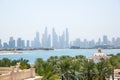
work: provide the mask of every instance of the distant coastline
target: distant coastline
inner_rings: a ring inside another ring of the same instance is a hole
[[[0,52],[4,51],[2,52],[6,51],[15,53],[21,51],[26,51],[39,50],[49,50],[62,49],[96,49],[100,48],[105,49],[120,49],[120,47],[96,47],[86,48],[82,47],[84,48],[81,47],[73,46],[69,48],[19,48],[21,49],[15,48],[5,48],[7,49],[3,48],[0,48]]]
[[[14,54],[23,53],[23,51],[14,51],[10,50],[12,51],[4,50],[0,50],[0,54]]]
[[[15,54],[22,53],[27,51],[31,51],[42,50],[47,51],[56,50],[58,49],[50,48],[25,48],[21,49],[0,49],[0,54]],[[76,46],[69,48],[62,48],[65,49],[99,49],[97,48],[85,48],[75,47]],[[120,48],[101,48],[104,49],[120,49]]]
[[[85,47],[73,46],[70,47],[70,49],[96,49],[100,48],[105,49],[120,49],[120,46],[117,47],[109,45],[97,45],[99,46],[89,47],[85,48]]]
[[[0,54],[1,52],[4,53],[8,52],[13,53],[22,53],[22,51],[26,51],[39,50],[54,50],[54,48],[19,48],[21,49],[15,48],[8,48],[4,49],[6,48],[1,48],[0,50]]]

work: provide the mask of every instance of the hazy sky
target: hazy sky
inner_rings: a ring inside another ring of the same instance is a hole
[[[8,41],[8,40],[10,36],[14,36],[16,40],[16,38],[21,37],[26,40],[27,39],[33,39],[34,35],[35,37],[35,32],[38,31],[40,32],[40,38],[42,33],[43,34],[44,31],[46,26],[48,27],[48,33],[51,33],[53,27],[55,28],[57,33],[60,34],[64,31],[65,31],[66,27],[69,29],[70,36],[70,40],[74,40],[75,38],[79,38],[84,39],[82,38],[87,38],[88,40],[97,39],[105,34],[106,36],[107,34],[109,38],[114,37],[120,37],[120,0],[0,0],[0,39],[5,40],[3,41]]]

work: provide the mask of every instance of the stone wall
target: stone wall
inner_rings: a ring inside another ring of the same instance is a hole
[[[35,76],[35,69],[33,68],[22,70],[17,69],[13,67],[7,68],[9,67],[4,68],[6,67],[2,68],[0,68],[0,80],[21,80],[30,78],[34,78]],[[39,80],[41,80],[40,78]]]

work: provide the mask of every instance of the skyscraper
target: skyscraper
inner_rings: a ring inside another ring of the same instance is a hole
[[[96,41],[93,40],[89,41],[89,46],[87,47],[91,48],[95,47],[95,42]]]
[[[120,38],[118,38],[120,37],[116,38],[116,46],[120,46]]]
[[[66,39],[65,43],[66,43],[65,47],[68,48],[69,48],[69,35],[68,28],[66,28]]]
[[[7,42],[4,42],[3,44],[3,48],[7,49],[8,47],[9,49],[9,44],[8,46]]]
[[[22,48],[25,48],[25,40],[22,40]]]
[[[9,43],[9,48],[15,48],[15,41],[12,36],[11,38],[10,36]]]
[[[34,41],[32,39],[31,44],[31,48],[34,48]]]
[[[78,38],[74,41],[73,42],[72,46],[81,47],[80,42],[81,42],[79,38]]]
[[[42,49],[44,47],[45,43],[45,37],[43,33],[42,35]]]
[[[47,40],[49,41],[47,41],[48,43],[47,47],[50,48],[51,48],[51,36],[49,35]]]
[[[108,39],[106,35],[104,35],[103,38],[103,45],[107,45],[108,43]]]
[[[97,45],[101,45],[101,39],[99,37]]]
[[[47,28],[45,28],[45,30],[42,36],[42,47],[45,48],[46,48],[47,40],[46,36],[47,38]]]
[[[112,45],[115,45],[116,41],[114,37],[112,39]]]
[[[42,46],[43,48],[47,48],[51,46],[51,40],[49,35],[48,37],[48,33],[47,28],[46,26],[45,31],[42,36]]]
[[[27,39],[26,48],[30,48],[30,41],[28,40]]]
[[[52,47],[54,48],[58,48],[58,44],[59,46],[58,41],[58,35],[56,33],[54,28],[53,27],[52,34]]]
[[[84,48],[88,48],[88,43],[87,39],[84,39],[83,44],[84,44]]]
[[[2,48],[2,42],[0,38],[0,48]]]
[[[17,47],[18,49],[22,49],[22,40],[23,39],[19,38],[17,40]]]
[[[45,28],[44,37],[44,48],[47,48],[48,46],[48,36],[47,27]]]
[[[64,33],[60,36],[59,37],[59,48],[65,48],[65,33],[63,32]]]
[[[40,41],[39,36],[39,32],[36,32],[36,37],[34,39],[34,48],[40,48]]]

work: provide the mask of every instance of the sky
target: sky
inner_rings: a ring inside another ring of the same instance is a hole
[[[26,40],[28,40],[26,39],[32,40],[34,37],[37,30],[40,34],[40,39],[44,31],[46,26],[48,29],[48,33],[51,34],[52,30],[53,26],[54,27],[56,31],[60,36],[66,28],[68,28],[71,41],[77,39],[75,38],[80,38],[81,40],[85,38],[89,40],[95,39],[96,40],[100,37],[101,39],[103,35],[107,35],[109,39],[110,38],[115,37],[120,37],[120,0],[0,0],[0,40],[1,38],[4,43],[4,41],[8,41],[10,36],[12,36],[16,39],[19,37],[21,37]]]

